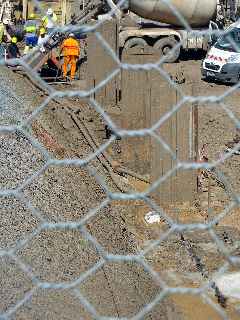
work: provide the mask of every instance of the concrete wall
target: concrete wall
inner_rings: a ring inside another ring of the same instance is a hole
[[[130,70],[122,69],[120,77],[116,77],[95,93],[94,97],[104,109],[110,112],[117,104],[120,109],[120,114],[117,119],[112,119],[124,129],[135,130],[149,128],[170,111],[171,111],[181,98],[179,94],[159,72],[152,70]],[[122,165],[135,172],[149,178],[151,183],[155,182],[159,177],[163,177],[167,172],[176,166],[176,162],[157,140],[149,135],[137,137],[125,137],[118,143],[120,151],[116,156]],[[176,112],[155,131],[167,144],[171,149],[175,157],[182,161],[190,161],[195,160],[197,148],[197,128],[196,124],[197,112],[195,106],[186,105]],[[177,171],[155,191],[154,196],[161,203],[192,202],[195,198],[197,190],[197,173],[190,171]],[[88,39],[88,84],[89,88],[95,87],[118,67],[107,51],[92,34]],[[158,53],[149,48],[138,48],[123,52],[121,59],[123,63],[136,64],[141,64],[158,61],[159,57]],[[113,20],[104,24],[99,31],[106,40],[114,52],[118,53],[117,25]],[[191,96],[192,85],[179,84],[180,88]]]

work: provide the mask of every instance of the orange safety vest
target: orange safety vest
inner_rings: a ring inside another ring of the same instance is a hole
[[[80,54],[80,47],[78,41],[72,38],[65,39],[62,45],[61,48],[63,51],[63,55],[66,56],[79,56]]]

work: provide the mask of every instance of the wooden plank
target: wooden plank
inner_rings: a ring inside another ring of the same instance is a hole
[[[189,160],[189,134],[188,136],[189,130],[190,112],[189,107],[188,105],[184,105],[177,113],[177,146],[178,150],[177,155],[178,160],[186,162]],[[185,171],[181,170],[177,172],[177,185],[178,187],[177,200],[181,202],[188,199],[190,195],[187,194],[189,190],[191,195],[191,190],[188,185],[189,181],[189,171]]]
[[[149,128],[151,123],[150,106],[150,97],[151,93],[150,88],[150,72],[142,70],[122,70],[121,77],[121,97],[120,107],[122,112],[121,119],[121,127],[128,130],[136,130]],[[150,137],[146,135],[143,137],[138,137],[126,138],[121,141],[121,159],[126,167],[139,173],[146,175],[150,175],[150,156],[151,150]],[[123,53],[122,60],[123,63],[136,64],[142,64],[155,61],[151,50],[147,50],[139,52],[139,49],[132,49]]]
[[[28,0],[23,0],[22,3],[23,7],[23,11],[22,15],[24,20],[27,20],[27,16],[28,6]]]
[[[145,71],[130,71],[126,70],[122,72],[122,79],[121,77],[122,85],[121,87],[122,91],[122,99],[121,104],[122,116],[121,127],[128,130],[134,130],[146,128],[150,125],[147,122],[146,111],[149,110],[149,91],[146,85],[148,83],[148,73]],[[122,151],[121,158],[124,162],[125,166],[142,174],[149,173],[149,145],[147,137],[142,137],[136,138],[126,138],[121,141],[121,149]],[[128,55],[124,55],[124,62],[129,63],[142,63],[142,56]]]
[[[100,30],[101,34],[106,40],[117,56],[118,56],[118,25],[115,20],[112,23],[107,25],[107,24],[103,25],[102,30]],[[116,77],[110,81],[105,87],[105,102],[107,106],[112,105],[112,106],[116,105],[116,91],[118,87],[117,83],[118,77]],[[104,50],[104,58],[106,72],[104,74],[104,78],[111,73],[118,67],[117,64],[105,49]]]
[[[151,111],[152,123],[155,123],[163,117],[166,113],[170,111],[175,104],[176,96],[176,92],[164,78],[159,74],[153,74],[151,80]],[[152,151],[151,160],[152,158],[151,172],[152,182],[156,181],[159,178],[164,176],[167,172],[171,170],[174,164],[170,153],[165,150],[164,147],[153,138],[151,142],[152,146]],[[173,148],[175,144],[174,137],[175,139],[174,131],[176,127],[176,118],[173,116],[166,120],[163,124],[156,132],[168,145],[170,147],[175,151]],[[156,196],[160,204],[173,201],[173,186],[172,177],[164,181],[157,190]]]
[[[174,153],[175,157],[177,156],[177,152],[178,148],[177,141],[178,130],[177,125],[177,113],[174,113],[172,116],[173,125],[172,126],[172,144],[171,146]],[[172,197],[171,198],[171,202],[173,203],[177,202],[177,196],[178,192],[177,179],[178,172],[174,172],[171,178],[171,193]],[[178,102],[178,94],[176,90],[174,90],[174,93],[175,98],[174,100],[176,105]],[[171,161],[172,168],[174,168],[176,165],[176,160],[172,158]]]
[[[194,144],[196,140],[196,135],[194,119],[194,105],[187,103],[177,112],[178,130],[178,135],[177,133],[178,141],[177,140],[178,148],[178,159],[185,162],[195,161],[195,156],[196,152]],[[181,170],[178,174],[178,186],[179,192],[177,200],[181,202],[193,202],[196,196],[197,186],[197,174],[195,170]],[[191,86],[188,94],[191,94]],[[186,93],[188,88],[184,88],[184,90]]]
[[[177,113],[182,122],[186,124],[183,129],[181,136],[180,135],[180,131],[178,135],[182,140],[182,145],[186,145],[186,149],[182,151],[179,155],[180,160],[188,162],[189,161],[193,162],[198,160],[198,138],[199,140],[198,131],[198,105],[195,103],[191,104],[187,103],[181,107],[180,111]],[[192,202],[196,199],[197,191],[197,172],[194,170],[190,170],[180,173],[179,183],[181,185],[177,188],[183,186],[183,190],[185,193],[185,197],[182,192],[182,197],[185,201]],[[180,89],[187,95],[192,96],[197,96],[198,86],[193,79],[188,79],[187,84],[179,85]],[[177,99],[179,101],[182,97],[179,95]],[[182,180],[183,182],[184,185],[182,185]],[[182,112],[182,115],[179,113]]]
[[[176,112],[156,131],[165,141],[176,155],[179,160],[187,162],[196,160],[196,148],[198,140],[197,125],[197,114],[196,107],[189,104],[185,104]],[[166,181],[161,184],[154,194],[154,197],[160,205],[164,204],[168,204],[188,202],[192,203],[196,197],[197,187],[197,180],[196,173],[192,170],[179,170]],[[170,111],[172,107],[176,105],[181,98],[177,92],[172,86],[162,79],[160,75],[151,78],[152,85],[151,104],[151,114],[152,122],[156,122],[157,119],[161,119],[165,113]],[[175,167],[176,161],[164,150],[162,146],[157,144],[153,138],[151,142],[152,147],[151,164],[151,181],[152,183],[165,174],[170,170]],[[187,88],[183,88],[184,92],[187,92]],[[191,91],[187,93],[191,96]],[[157,86],[160,82],[160,87]]]
[[[62,12],[61,20],[61,24],[62,26],[66,24],[67,18],[67,0],[61,0],[61,14]]]
[[[87,73],[89,81],[89,89],[93,87],[93,85],[97,86],[99,84],[109,76],[112,72],[118,68],[117,64],[111,56],[108,50],[104,48],[103,44],[96,38],[95,34],[90,34],[87,41],[88,43],[88,68]],[[97,91],[95,95],[95,99],[103,106],[107,107],[116,105],[118,98],[118,94],[119,80],[116,76],[115,78],[111,80],[102,88]],[[108,21],[102,24],[97,31],[101,34],[113,51],[118,55],[118,25],[117,21],[113,20],[112,21]]]

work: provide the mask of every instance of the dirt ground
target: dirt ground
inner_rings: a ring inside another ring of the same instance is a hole
[[[144,216],[151,209],[142,201],[109,201],[105,190],[87,168],[65,166],[63,167],[50,167],[22,191],[24,197],[31,201],[32,206],[41,212],[44,222],[76,222],[101,205],[100,210],[87,220],[85,225],[88,231],[106,251],[116,254],[134,254],[144,249],[168,230],[169,226],[163,222],[149,226],[145,223]],[[75,280],[101,258],[99,253],[90,241],[86,241],[80,230],[69,230],[42,230],[33,237],[16,252],[18,263],[9,257],[1,256],[0,265],[0,313],[4,313],[22,300],[11,319],[94,319],[81,305],[77,296],[70,290],[36,289],[31,298],[22,302],[23,297],[36,285],[19,266],[19,261],[23,262],[40,281],[62,282]],[[89,277],[78,287],[83,295],[93,304],[97,312],[102,316],[123,317],[131,317],[156,297],[161,290],[159,284],[140,266],[132,262],[118,263],[107,262],[103,267]],[[166,240],[145,256],[146,260],[171,287],[201,287],[226,262],[226,258],[211,237],[208,231],[184,232],[185,239],[190,244],[193,255],[198,257],[208,277],[203,277],[195,260],[190,254],[179,234],[172,233]],[[63,106],[73,106],[75,115],[82,118],[97,138],[99,144],[106,142],[104,123],[100,116],[84,102],[78,99],[63,99],[59,102],[51,101],[44,110],[35,119],[30,131],[46,148],[52,155],[60,159],[74,157],[85,158],[92,150],[81,132]],[[199,146],[205,144],[209,160],[219,159],[225,148],[225,144],[235,136],[235,125],[220,104],[202,102],[199,106]],[[1,249],[11,248],[19,241],[30,235],[40,224],[40,220],[35,217],[25,203],[10,197],[1,197]],[[9,187],[9,181],[21,179],[30,166],[31,172],[38,169],[44,158],[26,145],[30,142],[22,137],[1,135],[2,155],[0,165],[3,169],[4,160],[12,164],[11,171],[6,171],[6,163],[1,175],[1,188]],[[231,195],[215,181],[210,181],[210,192],[201,192],[195,206],[182,205],[165,209],[169,216],[185,224],[190,223],[206,222],[217,216],[231,200]],[[144,319],[200,319],[221,319],[218,313],[200,297],[186,294],[175,294],[166,298],[151,311]],[[200,60],[189,60],[166,66],[167,71],[182,73],[185,79],[185,85],[193,86],[195,96],[220,96],[229,92],[223,100],[238,120],[240,114],[239,105],[239,91],[230,92],[231,87],[202,81],[200,74]],[[26,119],[45,99],[46,95],[35,87],[25,78],[1,67],[1,81],[10,92],[14,91],[19,101],[17,119],[11,110],[11,119],[2,117],[1,125],[19,123],[19,118]],[[239,210],[235,209],[227,214],[214,229],[219,238],[234,255],[239,256],[238,244],[240,239]],[[230,185],[232,191],[239,193],[239,156],[233,156],[220,167]],[[90,163],[112,191],[118,191],[108,172],[96,158]],[[236,309],[238,302],[228,299],[224,310],[229,319],[239,319],[240,316]],[[213,289],[206,292],[219,308]],[[13,153],[17,144],[27,152]],[[126,182],[136,185],[136,181],[125,177]],[[146,187],[145,183],[139,183],[138,190]],[[11,140],[11,153],[7,147]],[[237,269],[231,266],[229,272]]]
[[[185,95],[191,95],[191,89],[194,96],[205,97],[217,97],[224,96],[221,101],[231,113],[231,119],[220,103],[198,103],[199,117],[199,149],[204,145],[210,162],[220,159],[224,154],[226,148],[225,144],[233,139],[236,134],[236,124],[233,120],[239,121],[239,89],[232,91],[232,87],[220,84],[206,82],[201,80],[200,66],[201,60],[192,61],[187,60],[173,65],[166,65],[165,69],[171,74],[182,74],[185,82],[183,87],[187,89]],[[232,201],[232,194],[239,194],[239,181],[238,177],[239,167],[239,156],[234,155],[218,167],[219,171],[223,174],[229,189],[227,190],[216,181],[206,179],[204,184],[206,192],[199,193],[197,203],[191,209],[187,203],[173,208],[164,208],[170,217],[181,223],[205,223],[220,215],[222,211]],[[170,235],[158,249],[151,253],[148,258],[156,269],[171,286],[181,286],[200,287],[203,280],[195,261],[190,258],[189,253],[179,240],[180,236]],[[211,237],[208,232],[203,231],[185,232],[184,237],[192,242],[196,254],[208,272],[210,278],[226,261],[218,247]],[[239,209],[229,211],[214,229],[214,231],[232,254],[238,256],[239,226],[238,228]],[[206,305],[201,303],[201,299],[187,295],[173,296],[174,303],[181,309],[184,319],[219,319],[219,316]],[[156,239],[169,228],[165,225],[155,226],[149,229],[144,222],[144,216],[149,209],[140,205],[140,209],[136,209],[131,217],[133,228],[143,246],[151,240]],[[235,308],[238,302],[230,300],[225,310],[229,319],[239,319],[239,314]],[[213,299],[213,293],[209,294]],[[233,250],[235,244],[237,249]],[[239,270],[235,268],[229,270]]]
[[[85,225],[89,233],[96,238],[105,251],[116,254],[131,254],[136,252],[138,247],[135,237],[129,229],[124,218],[127,208],[127,204],[120,206],[107,200],[106,192],[86,168],[66,167],[49,167],[38,179],[34,179],[24,190],[20,200],[10,196],[1,196],[1,251],[0,281],[1,285],[0,293],[1,299],[0,305],[1,315],[14,313],[10,318],[21,319],[89,319],[93,318],[82,306],[76,294],[71,290],[54,290],[37,288],[35,277],[42,282],[61,282],[74,281],[102,258],[90,241],[85,240],[79,230],[42,230],[36,232],[42,220],[48,222],[78,221],[90,213]],[[97,312],[103,316],[133,316],[159,293],[160,288],[143,268],[135,263],[115,263],[107,262],[78,286],[82,293],[94,306]],[[62,107],[67,101],[60,103],[50,102],[45,110],[39,114],[28,131],[41,142],[52,155],[60,159],[73,157],[84,158],[92,151],[84,138]],[[14,134],[1,133],[1,189],[11,188],[21,185],[25,179],[44,163],[44,157],[32,147],[29,140],[18,132]],[[33,110],[45,100],[46,96],[20,75],[14,74],[5,68],[1,68],[2,81],[6,86],[5,103],[1,106],[4,111],[1,121],[5,125],[19,124],[21,119],[27,119]],[[164,319],[166,314],[179,314],[174,306],[169,309],[168,304],[164,303],[147,315],[146,319],[157,318]],[[95,160],[91,164],[108,184],[111,189],[115,190],[113,183],[101,165]],[[14,258],[4,255],[4,251],[13,248],[18,245]],[[9,97],[13,90],[21,103],[15,101],[15,107]],[[21,106],[21,113],[12,112],[10,120],[6,109],[12,107],[19,111]],[[27,298],[30,291],[31,297]]]

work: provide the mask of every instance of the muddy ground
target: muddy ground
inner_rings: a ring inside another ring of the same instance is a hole
[[[85,225],[88,231],[106,251],[116,254],[133,254],[144,248],[170,228],[165,222],[150,226],[145,223],[144,216],[151,209],[140,201],[108,201],[107,193],[88,168],[64,167],[48,167],[40,176],[24,188],[22,196],[24,203],[12,197],[1,197],[1,249],[5,250],[14,247],[16,242],[30,236],[39,225],[41,219],[48,222],[56,222],[77,221],[102,204],[102,208],[86,221]],[[33,273],[41,282],[62,282],[74,280],[101,259],[100,254],[91,242],[85,239],[80,230],[63,230],[43,230],[20,246],[16,253],[17,259],[1,256],[0,281],[0,313],[5,313],[21,301],[17,309],[13,311],[12,319],[93,319],[89,312],[82,307],[79,300],[72,290],[35,289],[32,298],[22,302],[23,297],[36,285],[28,276]],[[142,267],[134,263],[116,263],[108,262],[95,273],[87,278],[82,284],[77,286],[85,297],[93,304],[100,315],[119,317],[130,317],[137,313],[160,292],[161,288]],[[172,234],[161,244],[145,256],[146,261],[156,270],[170,287],[200,287],[226,262],[226,258],[221,252],[207,231],[185,232],[184,237],[191,248],[191,253],[179,234]],[[93,151],[64,107],[71,106],[76,116],[84,120],[97,138],[99,144],[106,142],[105,124],[99,115],[83,101],[65,98],[57,102],[52,100],[41,113],[37,115],[28,131],[44,145],[51,155],[59,159],[85,157]],[[45,161],[43,155],[31,147],[28,139],[18,133],[9,135],[1,134],[1,188],[11,188],[22,183],[28,174],[38,170]],[[33,86],[30,81],[20,74],[14,74],[2,66],[1,70],[2,96],[5,100],[1,104],[1,124],[18,124],[20,119],[26,119],[47,97],[44,93]],[[219,104],[199,104],[199,143],[206,146],[207,153],[210,161],[220,157],[225,148],[225,144],[235,136],[235,125]],[[190,207],[184,204],[176,208],[164,208],[170,216],[184,223],[207,222],[221,212],[231,199],[231,195],[216,182],[210,181],[210,195],[206,192],[200,193],[195,205]],[[166,298],[151,311],[144,319],[220,319],[219,315],[201,297],[179,294],[175,294]],[[165,67],[167,71],[183,73],[186,84],[194,85],[194,94],[201,96],[220,96],[232,88],[221,84],[202,82],[200,74],[200,60],[187,60]],[[233,250],[233,246],[238,244],[240,239],[239,220],[239,213],[237,209],[232,211],[213,228],[228,250],[232,250],[234,255],[239,256],[238,246]],[[231,156],[220,168],[228,180],[233,191],[239,192],[239,156]],[[95,158],[90,163],[111,191],[119,191],[114,184],[108,170]],[[239,92],[236,90],[224,98],[224,102],[237,118],[239,117]],[[230,319],[238,319],[240,314],[236,311],[237,301],[228,300],[223,309]],[[36,217],[27,207],[29,199],[33,207],[41,211],[41,217]],[[31,268],[28,275],[19,268],[20,261]],[[209,298],[219,306],[213,290],[208,289]],[[134,185],[137,181],[124,177],[126,185],[130,182]],[[139,184],[138,189],[145,188],[145,184]],[[62,90],[67,87],[58,86],[56,88]],[[76,83],[72,89],[78,88]],[[236,270],[231,266],[230,271]],[[205,187],[209,187],[208,180]]]

